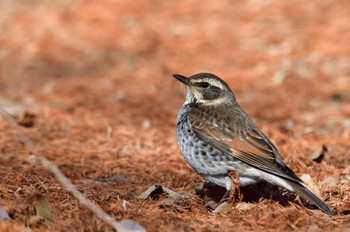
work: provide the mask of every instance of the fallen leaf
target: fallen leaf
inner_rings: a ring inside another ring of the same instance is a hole
[[[141,195],[136,196],[137,199],[145,199],[150,198],[154,199],[158,198],[159,195],[163,193],[164,193],[163,189],[161,185],[154,185],[150,186],[147,190],[140,194]]]
[[[172,190],[168,188],[155,184],[157,185],[153,185],[150,187],[145,191],[136,197],[138,199],[148,199],[146,198],[156,199],[162,194],[166,194],[168,199],[175,200],[181,197],[183,198],[187,198],[191,196],[188,195],[179,193]]]
[[[169,196],[168,197],[174,200],[177,199],[182,196],[186,196],[183,194],[181,194],[171,190],[171,189],[164,187],[162,187],[164,192],[165,193]]]
[[[231,211],[232,207],[232,204],[231,204],[227,202],[224,202],[222,203],[216,207],[214,211],[211,212],[215,213],[223,213]]]
[[[35,123],[36,115],[33,114],[28,112],[25,112],[24,115],[17,120],[17,123],[22,126],[25,127],[30,128],[28,127],[33,127]]]
[[[10,220],[11,219],[8,213],[7,212],[7,211],[0,207],[0,219],[9,219]]]
[[[34,205],[35,205],[35,207],[36,215],[39,216],[48,221],[52,221],[52,209],[51,205],[47,199],[45,197],[38,193],[36,193],[29,198],[28,202]]]
[[[299,178],[303,180],[303,181],[312,193],[313,192],[316,196],[320,197],[320,192],[318,188],[314,182],[313,181],[310,175],[308,174],[304,174]]]
[[[248,210],[254,207],[254,204],[252,204],[244,202],[240,202],[240,203],[235,204],[235,208],[238,210],[243,211]]]
[[[326,153],[328,150],[328,149],[325,145],[321,145],[323,146],[319,147],[310,154],[309,157],[310,159],[318,163],[321,163],[324,158]]]
[[[129,219],[125,219],[127,220],[123,220],[119,222],[118,221],[117,229],[118,227],[118,232],[146,232],[146,229],[142,226],[133,220]]]

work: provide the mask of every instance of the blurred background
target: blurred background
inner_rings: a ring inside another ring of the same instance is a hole
[[[313,92],[305,86],[318,88],[318,84],[326,91],[339,93],[343,97],[343,92],[348,93],[348,78],[350,71],[349,44],[350,34],[349,18],[350,4],[346,1],[323,0],[315,2],[294,1],[286,2],[263,0],[206,2],[188,1],[140,1],[136,3],[121,0],[89,1],[68,0],[56,1],[35,0],[21,1],[11,1],[1,0],[0,5],[1,9],[0,22],[0,58],[1,92],[17,90],[24,95],[29,91],[50,93],[55,90],[69,91],[73,82],[89,86],[94,85],[94,91],[112,88],[119,98],[138,98],[130,94],[141,94],[147,98],[160,98],[173,107],[177,107],[179,103],[169,97],[179,91],[168,90],[181,88],[171,77],[172,73],[190,75],[200,72],[211,72],[225,79],[231,85],[235,92],[243,92],[242,101],[257,97],[255,92],[273,86],[283,86],[279,89],[284,91],[301,85],[305,92]],[[287,89],[283,88],[286,82],[291,84]],[[77,95],[80,91],[73,90]]]
[[[119,202],[157,182],[192,193],[194,181],[200,182],[197,176],[186,164],[178,150],[175,135],[175,121],[177,112],[184,100],[184,87],[170,75],[176,73],[188,76],[201,72],[208,72],[218,75],[230,85],[239,102],[254,119],[258,125],[279,147],[289,166],[299,174],[309,173],[323,192],[339,190],[338,200],[345,196],[349,197],[350,127],[350,2],[346,0],[292,1],[262,0],[216,1],[108,0],[0,0],[0,105],[10,112],[48,158],[56,162],[64,173],[94,198],[109,193],[114,196],[109,201]],[[2,148],[2,186],[20,186],[23,199],[32,191],[36,182],[43,181],[58,186],[47,171],[26,162],[28,151],[4,122],[0,120],[0,141]],[[126,211],[117,204],[98,197],[97,202],[112,212],[117,219],[130,217],[146,223],[150,218],[140,216],[138,211]],[[0,203],[24,221],[29,211],[26,202],[19,207],[9,189]],[[67,220],[59,212],[65,209],[58,197],[65,191],[48,193],[41,189],[47,194],[56,214],[56,220]],[[109,187],[98,188],[93,183],[79,182],[86,179],[112,176],[116,173],[126,175],[112,180]],[[313,163],[325,146],[327,154],[321,163]],[[339,212],[349,209],[349,205],[334,204]],[[330,229],[337,224],[333,223],[319,223],[320,227]],[[268,218],[270,227],[284,229],[273,222]],[[93,229],[100,229],[101,225],[94,221]],[[218,224],[218,231],[222,231],[222,226],[229,221]],[[23,178],[13,178],[19,170]],[[168,218],[155,223],[168,224]],[[173,227],[164,227],[169,230],[180,226],[174,222]],[[62,225],[48,228],[62,229]],[[304,221],[303,227],[313,222]]]

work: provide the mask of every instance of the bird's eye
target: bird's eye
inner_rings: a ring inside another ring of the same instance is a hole
[[[210,86],[208,82],[201,82],[200,81],[199,86],[203,88],[208,88]]]

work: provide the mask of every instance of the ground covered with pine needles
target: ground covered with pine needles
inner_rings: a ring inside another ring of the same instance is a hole
[[[31,1],[27,3],[7,0],[0,3],[0,105],[12,115],[37,148],[63,172],[85,196],[92,200],[117,220],[131,219],[150,231],[349,231],[350,224],[350,3],[344,0],[300,1],[191,1],[132,1],[98,0]],[[175,123],[177,112],[184,100],[184,87],[170,75],[174,73],[191,75],[199,72],[211,72],[221,77],[230,85],[242,107],[249,113],[259,127],[278,147],[287,164],[299,175],[311,175],[310,184],[320,191],[320,195],[337,216],[331,217],[307,204],[294,195],[263,183],[241,191],[241,195],[225,210],[216,214],[207,210],[196,188],[204,182],[186,163],[179,151],[175,135]],[[110,227],[98,218],[62,187],[49,170],[31,160],[31,152],[19,139],[17,134],[4,120],[0,118],[0,206],[12,220],[0,220],[0,231],[113,231]],[[176,200],[161,192],[140,200],[139,195],[156,183],[182,195]]]

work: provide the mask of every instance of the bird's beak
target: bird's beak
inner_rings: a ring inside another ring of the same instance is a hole
[[[173,74],[173,77],[180,81],[181,82],[186,85],[189,85],[189,82],[187,77],[177,74]]]

